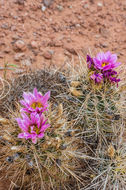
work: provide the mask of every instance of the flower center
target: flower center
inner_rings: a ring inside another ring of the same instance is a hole
[[[102,64],[102,68],[103,67],[109,64],[110,63],[103,62]]]
[[[34,110],[36,107],[40,108],[44,106],[39,102],[35,102],[31,104],[31,106]]]
[[[31,127],[33,127],[33,131],[38,135],[40,131],[40,130],[37,125],[32,125],[34,126],[29,126],[29,130],[28,131],[31,135],[32,131]]]

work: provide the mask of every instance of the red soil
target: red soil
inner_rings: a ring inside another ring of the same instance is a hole
[[[77,58],[76,52],[81,53],[81,54],[89,51],[89,49],[94,52],[101,50],[105,51],[109,50],[117,54],[121,62],[125,62],[124,56],[126,52],[126,3],[124,0],[118,1],[120,0],[42,0],[18,0],[10,0],[6,1],[2,0],[0,2],[0,67],[6,62],[10,64],[15,64],[19,66],[15,73],[23,72],[24,66],[35,68],[41,68],[45,65],[52,64],[56,64],[61,65],[74,57],[76,62]],[[51,5],[44,8],[52,1]]]

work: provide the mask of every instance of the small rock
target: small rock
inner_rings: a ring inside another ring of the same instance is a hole
[[[7,29],[5,30],[9,29],[9,25],[7,24],[2,24],[1,27],[3,29]]]
[[[11,29],[9,30],[13,31],[17,31],[17,30],[16,26],[11,26]]]
[[[53,55],[54,54],[54,50],[48,50],[49,53]]]
[[[26,0],[16,0],[15,4],[16,3],[20,5],[24,5],[24,1]]]
[[[63,6],[59,5],[57,5],[57,9],[60,11],[62,11],[63,10]]]
[[[49,7],[52,3],[54,0],[43,0],[43,4],[47,7]]]
[[[1,35],[0,33],[0,38],[2,38],[6,36],[5,32],[4,34],[3,32]]]
[[[83,7],[86,9],[89,9],[89,4],[85,4]]]
[[[77,55],[77,54],[76,50],[72,47],[68,46],[66,46],[65,49],[72,54]]]
[[[54,46],[57,47],[62,47],[63,45],[63,44],[60,40],[56,40],[55,42],[54,40]]]
[[[98,7],[102,7],[104,5],[100,2],[98,2],[97,5]]]
[[[10,48],[8,47],[4,49],[5,54],[6,53],[9,53],[10,52]]]
[[[80,24],[76,24],[76,26],[78,29],[81,25]]]
[[[21,64],[24,66],[30,67],[31,65],[31,60],[29,59],[25,59],[21,61]]]
[[[100,38],[100,36],[101,35],[97,34],[96,33],[95,38]]]
[[[102,10],[103,4],[100,2],[98,2],[97,5],[98,7],[97,8],[99,11]]]
[[[104,38],[105,36],[105,38],[109,36],[109,30],[103,27],[101,27],[99,28],[99,32]]]
[[[13,40],[18,40],[20,37],[19,36],[14,34],[12,37]]]
[[[44,12],[46,10],[46,6],[42,5],[41,10]]]
[[[121,31],[121,29],[117,28],[115,28],[115,31],[118,33],[122,32]]]
[[[17,40],[14,44],[14,50],[17,51],[22,51],[22,52],[26,50],[26,46],[23,40]]]
[[[90,3],[94,4],[94,0],[90,0]]]
[[[16,55],[15,53],[14,59],[15,61],[19,61],[23,59],[25,55],[24,53],[17,53]]]
[[[102,43],[101,44],[100,43],[101,47],[106,48],[108,47],[108,43],[104,43],[106,42]]]
[[[52,59],[52,53],[51,55],[50,51],[46,51],[43,53],[43,57],[46,59]]]
[[[33,49],[37,49],[38,45],[36,41],[32,41],[31,44],[30,44]]]

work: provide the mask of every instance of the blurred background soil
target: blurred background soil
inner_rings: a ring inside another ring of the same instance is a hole
[[[44,65],[61,65],[73,59],[76,63],[78,60],[78,53],[82,55],[89,51],[94,52],[101,50],[105,51],[109,50],[117,54],[121,62],[125,63],[126,45],[126,0],[0,0],[0,75],[2,75],[2,67],[4,63],[14,64],[19,65],[12,74],[19,74],[24,72],[24,68],[43,68]]]
[[[0,0],[0,76],[3,76],[3,72],[2,68],[5,63],[11,64],[15,64],[19,67],[10,73],[14,75],[21,74],[28,68],[36,69],[37,68],[43,68],[43,66],[54,65],[62,65],[74,59],[76,64],[78,61],[78,54],[84,55],[88,52],[97,52],[100,50],[107,51],[109,50],[118,55],[119,61],[125,64],[126,44],[126,0],[42,0]],[[0,185],[0,190],[9,189],[5,186],[8,183],[4,181]]]

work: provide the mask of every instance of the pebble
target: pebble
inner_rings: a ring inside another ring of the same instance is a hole
[[[97,6],[102,7],[103,5],[100,1],[99,3],[98,1]]]
[[[57,47],[62,47],[63,45],[63,44],[60,40],[56,40],[55,42],[54,40],[54,46]]]
[[[30,44],[33,49],[37,49],[38,45],[36,41],[32,41],[31,44]]]
[[[48,50],[49,53],[53,55],[54,54],[54,50]]]
[[[69,52],[72,54],[77,55],[77,54],[76,50],[72,47],[68,46],[63,47]]]
[[[108,43],[104,43],[106,42],[102,43],[101,44],[100,43],[101,47],[106,48],[108,47]]]
[[[9,53],[10,52],[10,48],[8,47],[4,49],[5,54],[6,53]]]
[[[17,30],[16,26],[11,26],[11,31],[17,31]]]
[[[48,7],[52,4],[53,0],[43,0],[43,4],[47,7]]]
[[[89,9],[89,4],[85,4],[83,7],[86,9]]]
[[[24,0],[16,0],[15,4],[16,3],[20,5],[24,5]]]
[[[9,25],[7,24],[2,24],[1,27],[3,29],[7,29],[5,30],[9,29]]]
[[[19,61],[23,59],[25,55],[24,53],[17,53],[16,55],[15,53],[14,59],[15,61]]]
[[[12,37],[13,40],[18,40],[20,37],[19,36],[14,34]]]
[[[50,51],[46,51],[43,53],[43,57],[46,59],[52,59],[52,55]]]
[[[77,29],[78,28],[82,26],[80,24],[76,24]]]
[[[24,66],[30,67],[31,65],[32,64],[30,59],[25,59],[21,61],[21,64]]]
[[[22,40],[17,40],[14,44],[14,50],[16,51],[20,51],[24,52],[26,50],[26,46],[24,41]]]
[[[97,4],[98,8],[97,6],[98,11],[102,10],[103,4],[100,2],[98,2]]]
[[[41,10],[44,12],[46,10],[46,6],[42,5]]]
[[[109,35],[109,30],[103,27],[100,27],[99,29],[99,33],[104,37],[108,37]]]
[[[63,10],[63,6],[59,5],[57,5],[57,9],[60,11],[62,11]]]

